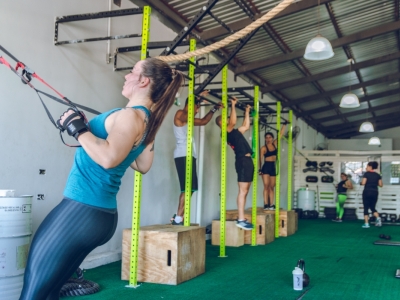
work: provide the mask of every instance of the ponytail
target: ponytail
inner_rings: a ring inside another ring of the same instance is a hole
[[[175,100],[176,95],[184,82],[184,75],[180,71],[172,70],[167,63],[155,58],[150,58],[145,60],[142,66],[142,74],[146,77],[151,78],[152,84],[150,88],[150,98],[154,103],[148,125],[147,135],[143,144],[147,145],[154,140],[159,129],[169,110],[172,106]]]

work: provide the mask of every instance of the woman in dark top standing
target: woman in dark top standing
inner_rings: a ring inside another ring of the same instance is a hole
[[[382,226],[381,218],[380,218],[378,213],[375,207],[377,202],[378,196],[378,186],[383,188],[382,178],[380,174],[375,171],[378,167],[378,163],[376,161],[372,161],[367,164],[366,171],[367,171],[364,175],[362,180],[361,185],[364,185],[363,198],[364,214],[364,218],[365,222],[362,227],[365,228],[370,228],[369,221],[368,212],[369,208],[373,214],[376,218],[375,226]]]
[[[337,193],[337,210],[336,208],[337,215],[336,219],[331,220],[337,222],[342,222],[342,217],[344,213],[344,206],[345,202],[347,199],[347,189],[353,189],[353,187],[352,183],[348,178],[347,174],[343,173],[341,173],[341,178],[342,180],[338,183],[336,187]]]
[[[277,141],[274,137],[273,133],[267,132],[265,135],[265,145],[261,147],[260,152],[259,162],[260,164],[259,173],[262,177],[264,186],[263,194],[264,202],[264,210],[275,210],[274,190],[276,182],[276,171],[277,147]],[[285,127],[285,123],[282,127],[280,134],[282,139]],[[263,166],[261,165],[264,160]]]

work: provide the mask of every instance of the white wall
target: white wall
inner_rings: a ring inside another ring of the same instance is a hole
[[[44,79],[73,101],[103,111],[126,105],[126,100],[120,95],[126,72],[113,72],[113,64],[106,64],[106,41],[60,46],[53,46],[54,28],[54,18],[60,16],[103,11],[108,10],[108,1],[47,1],[43,0],[18,2],[10,0],[3,0],[0,9],[1,45],[34,70]],[[34,196],[32,212],[34,232],[46,215],[62,200],[63,189],[73,160],[74,150],[63,145],[56,130],[49,121],[34,91],[21,83],[20,79],[4,66],[0,66],[0,97],[1,101],[0,118],[0,189],[15,189],[18,194],[45,194],[45,200],[39,201]],[[141,217],[141,225],[166,223],[176,210],[179,188],[173,157],[175,140],[172,129],[173,117],[178,107],[174,106],[169,113],[156,139],[154,164],[151,170],[143,177]],[[203,191],[202,225],[210,224],[212,219],[219,217],[220,163],[220,131],[213,120],[206,127]],[[86,261],[86,268],[118,259],[121,246],[122,229],[131,226],[133,183],[133,170],[128,170],[122,181],[121,189],[118,195],[119,225],[113,238],[106,244],[94,250]],[[60,24],[59,40],[107,36],[107,19]],[[136,16],[112,18],[111,35],[137,33],[141,31],[141,16]],[[236,208],[237,186],[233,151],[228,149],[228,191],[227,208]],[[297,148],[311,149],[323,139],[301,121],[295,121],[303,130],[295,143]],[[152,15],[150,41],[174,40],[176,34]],[[129,66],[138,60],[139,53],[119,56],[118,66]],[[55,119],[61,115],[66,107],[44,98]],[[111,41],[112,52],[116,47],[140,44],[140,38]],[[282,195],[281,206],[285,207],[286,197],[286,171],[282,171],[281,189]],[[248,85],[240,79],[235,83],[230,73],[230,87]],[[259,206],[263,203],[261,178],[258,178]],[[192,221],[196,213],[196,193],[192,202]],[[45,91],[50,91],[34,79],[33,84]],[[287,161],[282,154],[282,170],[287,170]],[[135,7],[132,3],[123,1],[124,8]],[[39,175],[39,169],[46,169],[46,175]],[[282,151],[286,151],[287,147],[283,142]],[[162,51],[152,51],[152,56]],[[249,195],[247,207],[251,203]],[[181,98],[186,97],[184,90]],[[270,98],[262,101],[271,102]],[[13,64],[10,58],[4,55]]]

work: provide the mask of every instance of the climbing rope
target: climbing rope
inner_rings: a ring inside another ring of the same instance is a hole
[[[181,61],[188,59],[194,56],[198,56],[212,52],[226,46],[235,41],[245,36],[271,19],[291,4],[293,3],[293,0],[283,0],[283,1],[263,16],[239,31],[227,37],[222,40],[215,43],[194,51],[176,55],[162,56],[156,57],[161,60],[166,62]]]

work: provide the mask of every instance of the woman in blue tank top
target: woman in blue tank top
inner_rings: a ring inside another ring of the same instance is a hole
[[[152,165],[155,136],[169,110],[173,104],[177,93],[183,82],[183,73],[173,71],[166,62],[153,58],[137,62],[133,69],[125,78],[122,95],[128,99],[128,104],[123,109],[114,109],[98,116],[91,120],[88,127],[76,112],[69,110],[62,115],[59,122],[69,134],[77,139],[82,147],[77,149],[73,165],[64,192],[64,198],[60,204],[51,211],[38,228],[31,245],[24,277],[24,284],[20,299],[31,300],[45,300],[59,299],[60,289],[92,250],[105,243],[113,236],[117,223],[116,196],[123,176],[127,168],[130,167],[142,173],[146,173]]]

